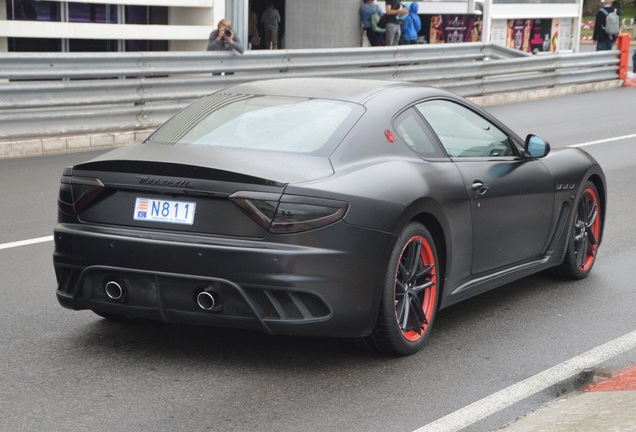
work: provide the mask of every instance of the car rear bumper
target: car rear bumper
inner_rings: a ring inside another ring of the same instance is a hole
[[[58,224],[55,229],[54,265],[58,282],[57,297],[62,306],[75,310],[90,309],[97,312],[169,322],[260,330],[272,334],[327,336],[361,336],[369,333],[375,324],[387,252],[392,240],[391,235],[339,223],[323,229],[298,235],[281,235],[262,240],[239,240],[113,228],[95,227],[76,224]],[[213,310],[205,310],[196,302],[200,292],[208,292],[216,301]],[[105,287],[110,281],[121,287],[122,297],[115,299],[107,294]]]

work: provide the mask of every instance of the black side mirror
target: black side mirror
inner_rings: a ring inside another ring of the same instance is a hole
[[[550,147],[549,143],[542,138],[538,136],[533,134],[529,134],[526,138],[525,143],[525,156],[532,158],[541,158],[546,156],[550,152]]]

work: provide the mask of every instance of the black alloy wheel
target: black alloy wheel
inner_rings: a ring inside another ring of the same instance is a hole
[[[438,276],[438,259],[434,242],[428,230],[420,223],[410,223],[399,237],[394,248],[387,268],[379,314],[375,329],[370,335],[361,340],[361,344],[367,348],[393,355],[409,355],[420,350],[428,336],[437,310],[439,293]]]
[[[557,268],[557,272],[563,276],[573,279],[580,279],[584,278],[589,274],[596,259],[598,246],[602,229],[599,194],[594,184],[589,180],[585,185],[584,189],[577,203],[573,229],[566,254],[563,263]]]

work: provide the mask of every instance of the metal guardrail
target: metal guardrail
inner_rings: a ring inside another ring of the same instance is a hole
[[[612,80],[618,79],[619,59],[617,50],[580,54],[532,55],[511,49],[483,43],[313,50],[248,51],[243,56],[231,52],[39,53],[0,53],[0,139],[19,139],[35,137],[155,128],[192,100],[231,84],[285,76],[305,76],[359,77],[417,82],[447,89],[463,96],[481,96],[501,92]]]

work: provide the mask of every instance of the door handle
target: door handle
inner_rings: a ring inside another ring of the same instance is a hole
[[[475,180],[472,185],[472,191],[473,189],[476,193],[476,197],[485,195],[489,188],[489,187],[486,183],[476,180]]]

